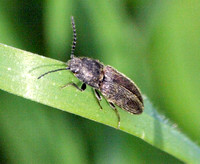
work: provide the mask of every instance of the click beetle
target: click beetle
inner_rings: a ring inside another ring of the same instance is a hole
[[[100,102],[102,98],[100,93],[104,96],[110,105],[115,111],[118,118],[118,129],[120,126],[120,116],[116,107],[114,106],[116,105],[120,107],[126,111],[132,114],[139,114],[143,112],[144,106],[143,99],[140,91],[136,84],[124,75],[112,67],[103,65],[102,63],[97,60],[86,57],[75,57],[74,53],[76,45],[77,37],[74,19],[72,15],[71,20],[73,32],[73,39],[70,59],[67,63],[67,67],[46,72],[37,78],[39,79],[46,75],[50,73],[59,71],[64,70],[70,70],[79,80],[83,82],[83,83],[80,89],[75,83],[69,83],[61,88],[63,88],[71,85],[77,88],[78,90],[83,91],[86,89],[86,84],[92,87],[94,91],[95,96],[100,107],[102,109]]]

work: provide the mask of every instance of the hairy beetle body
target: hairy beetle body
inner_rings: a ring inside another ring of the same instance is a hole
[[[74,54],[76,42],[76,34],[75,23],[73,17],[72,18],[73,38],[73,42],[71,52],[71,59],[67,62],[68,67],[50,71],[45,73],[38,77],[38,79],[50,73],[59,71],[64,70],[70,70],[79,80],[83,82],[83,83],[80,89],[75,83],[69,83],[61,88],[71,85],[82,91],[86,89],[86,85],[93,87],[96,98],[99,105],[102,109],[100,102],[102,98],[98,91],[100,91],[109,103],[111,107],[115,110],[118,118],[118,129],[120,125],[120,116],[116,107],[115,108],[115,104],[128,112],[132,114],[139,114],[143,112],[144,106],[142,97],[139,89],[134,82],[121,73],[117,71],[117,70],[110,66],[105,66],[97,60],[85,57],[75,57]]]

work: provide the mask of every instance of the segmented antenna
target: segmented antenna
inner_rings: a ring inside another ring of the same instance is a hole
[[[77,37],[76,33],[76,30],[74,18],[72,15],[71,20],[72,27],[73,33],[73,38],[71,52],[71,57],[72,59],[74,57],[74,53],[76,45],[76,39],[77,41],[76,35]]]

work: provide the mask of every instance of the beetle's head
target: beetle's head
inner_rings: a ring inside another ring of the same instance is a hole
[[[68,66],[71,71],[76,74],[80,72],[82,66],[82,62],[80,58],[74,57],[72,59],[68,61]]]

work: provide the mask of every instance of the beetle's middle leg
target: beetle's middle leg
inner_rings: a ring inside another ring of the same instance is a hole
[[[120,116],[118,111],[114,104],[111,102],[109,102],[109,103],[111,107],[112,108],[113,108],[117,116],[118,120],[118,124],[117,128],[119,129],[120,125]]]
[[[101,111],[103,109],[100,103],[100,102],[102,99],[101,95],[99,93],[96,89],[93,89],[96,99],[98,103],[98,106],[99,104]]]
[[[82,92],[83,91],[86,89],[86,85],[87,84],[83,83],[80,89],[77,85],[78,84],[76,84],[72,82],[73,83],[69,83],[61,87],[62,89],[66,87],[71,86],[75,87],[77,89]]]

